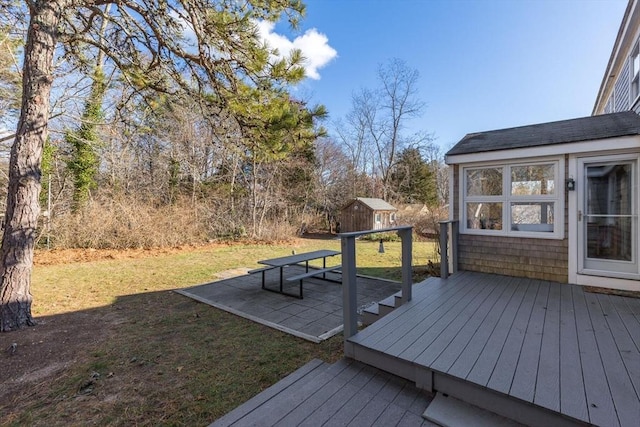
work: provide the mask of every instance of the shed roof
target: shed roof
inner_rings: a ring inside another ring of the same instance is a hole
[[[346,206],[348,206],[352,203],[356,201],[360,201],[371,209],[374,210],[382,210],[386,211],[391,210],[396,211],[397,209],[393,206],[387,202],[382,199],[378,198],[364,198],[358,197]]]
[[[558,121],[484,132],[467,134],[448,152],[446,156],[493,151],[533,147],[576,142],[640,134],[640,116],[632,111],[623,112]]]

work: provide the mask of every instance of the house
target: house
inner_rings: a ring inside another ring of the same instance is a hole
[[[459,222],[458,268],[462,270],[482,272],[625,290],[640,291],[640,265],[639,260],[640,236],[638,219],[640,208],[640,115],[640,11],[637,0],[631,0],[628,5],[596,102],[592,116],[562,121],[468,134],[446,154],[446,163],[450,165],[451,220]]]
[[[358,197],[351,201],[340,210],[340,232],[350,232],[368,230],[374,230],[386,228],[393,226],[396,222],[396,215],[397,209],[382,199],[376,198],[362,198]]]
[[[630,0],[625,11],[600,88],[598,92],[592,114],[596,115],[630,110],[640,114],[640,11],[637,0]]]
[[[458,268],[462,270],[502,274],[561,282],[630,290],[640,290],[638,214],[639,204],[640,116],[630,110],[563,121],[469,134],[447,153],[446,161],[450,166],[451,198],[450,219],[459,222]]]
[[[368,232],[342,234],[342,275],[345,360],[318,372],[309,364],[252,401],[245,412],[256,419],[284,407],[290,420],[294,415],[310,424],[363,425],[452,425],[511,425],[510,420],[529,426],[637,426],[640,415],[640,315],[640,299],[593,291],[584,285],[640,292],[639,248],[640,162],[639,48],[640,24],[637,0],[630,0],[593,110],[594,116],[469,134],[445,155],[450,168],[450,210],[452,259],[460,271],[411,284],[411,228],[397,227],[402,243],[402,292],[380,306],[380,311],[394,310],[364,329],[357,324],[356,238]],[[396,379],[377,381],[380,370],[395,375]],[[404,394],[388,390],[391,383],[403,384]],[[423,417],[409,412],[417,406]]]

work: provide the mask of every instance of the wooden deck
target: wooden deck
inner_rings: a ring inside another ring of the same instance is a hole
[[[379,426],[436,427],[436,425],[422,418],[421,415],[433,397],[417,388],[410,382],[363,364],[344,359],[332,365],[327,364],[319,360],[314,360],[213,423],[210,427],[247,426],[343,426],[362,427]]]
[[[428,391],[438,391],[529,425],[579,425],[584,423],[605,426],[638,426],[640,418],[640,299],[585,292],[582,287],[535,280],[476,273],[462,272],[445,279],[433,278],[414,286],[412,301],[353,336],[346,342],[345,351],[348,356],[410,380]]]

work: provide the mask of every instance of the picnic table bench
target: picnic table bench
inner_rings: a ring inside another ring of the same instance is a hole
[[[271,259],[261,260],[257,262],[266,266],[249,271],[249,274],[262,273],[262,289],[287,295],[303,299],[303,280],[310,277],[322,276],[323,280],[331,280],[326,277],[326,273],[340,270],[340,265],[330,267],[326,267],[326,259],[340,254],[340,251],[328,250],[319,250],[311,252],[303,253]],[[300,263],[305,263],[305,273],[295,275],[286,278],[287,281],[299,281],[299,295],[293,294],[284,291],[283,287],[285,279],[284,276],[284,268],[289,266],[302,264]],[[273,289],[266,286],[265,279],[265,272],[277,268],[279,268],[279,289]],[[322,269],[309,269],[309,260],[323,259],[323,264]]]

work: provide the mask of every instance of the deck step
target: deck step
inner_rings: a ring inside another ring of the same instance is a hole
[[[379,314],[381,317],[385,316],[393,311],[396,307],[395,301],[395,297],[393,295],[391,296],[386,298],[381,301],[378,302],[379,310]]]
[[[212,423],[209,427],[223,427],[257,425],[265,427],[307,425],[350,425],[354,426],[395,425],[401,420],[407,425],[432,426],[429,422],[422,419],[421,415],[431,400],[433,396],[418,389],[410,382],[393,376],[385,372],[348,359],[342,359],[331,365],[318,360],[314,360]]]
[[[394,294],[393,294],[395,301],[395,307],[400,307],[398,306],[402,305],[402,291],[399,291]]]
[[[390,313],[396,308],[402,305],[402,293],[400,291],[382,300],[365,308],[362,313],[362,320],[365,325],[370,325]]]
[[[362,314],[362,323],[366,326],[370,325],[381,318],[379,314],[379,308],[378,303],[374,303],[363,309]]]
[[[519,427],[523,425],[494,413],[466,403],[453,397],[448,396],[438,392],[423,414],[423,417],[428,420],[444,427],[464,427],[472,425],[478,427]]]
[[[250,416],[253,412],[261,410],[259,409],[272,399],[292,388],[310,381],[327,371],[331,365],[318,359],[314,359],[277,383],[273,385],[209,425],[209,427],[228,427],[239,422],[244,418]]]

